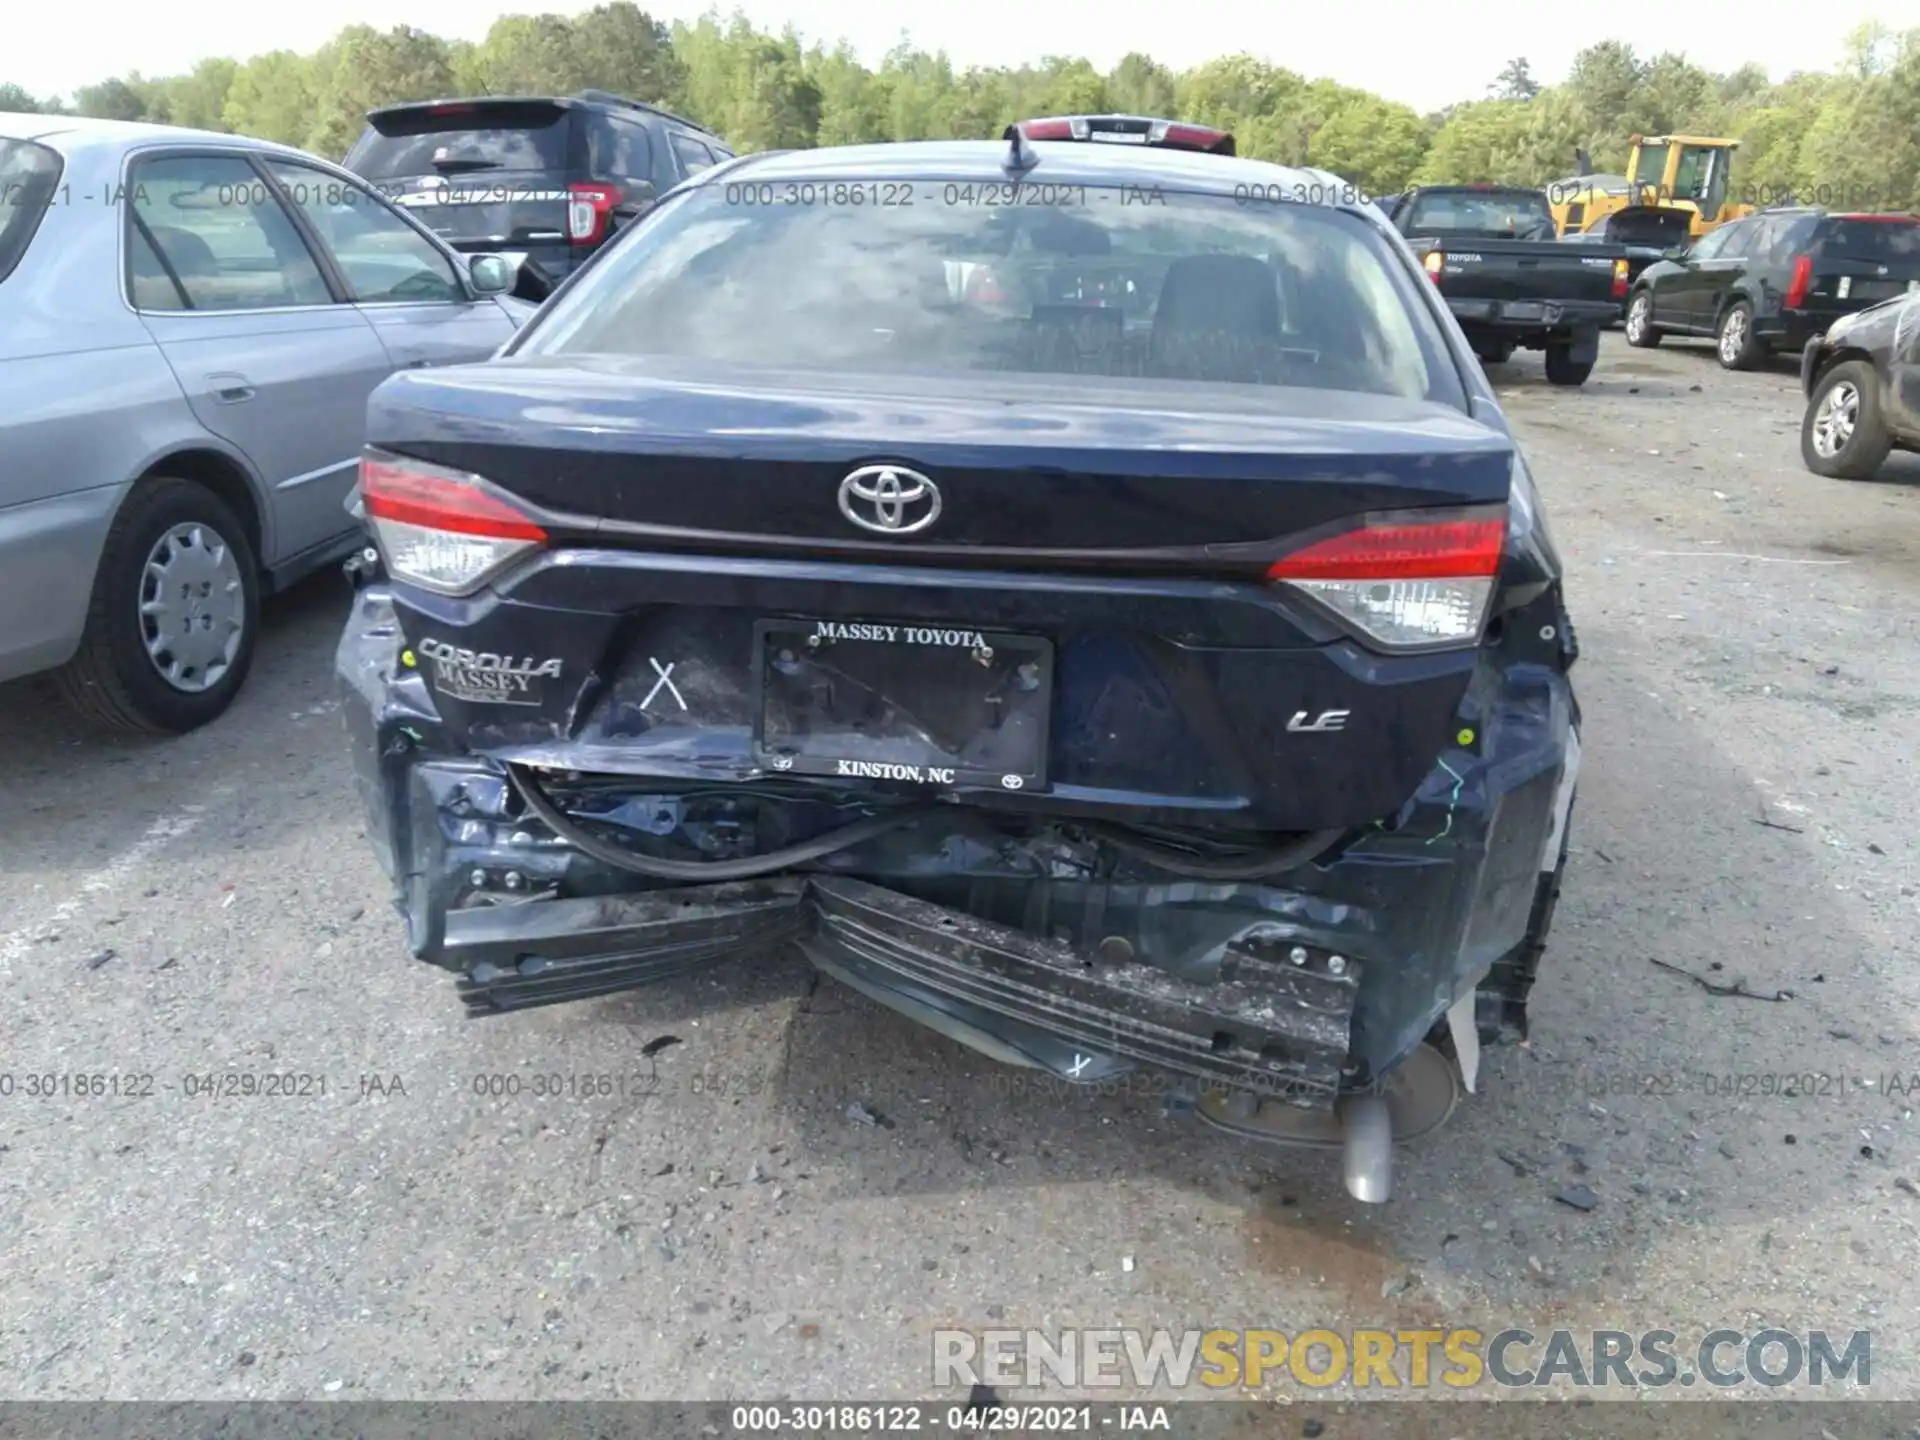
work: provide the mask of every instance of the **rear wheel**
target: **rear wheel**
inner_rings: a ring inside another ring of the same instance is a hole
[[[1814,473],[1834,478],[1865,479],[1876,473],[1891,451],[1891,437],[1879,407],[1877,375],[1866,361],[1849,361],[1833,367],[1820,381],[1810,399],[1803,421],[1801,447],[1804,462]]]
[[[1731,370],[1750,370],[1759,365],[1766,353],[1753,332],[1751,307],[1744,301],[1736,301],[1721,317],[1717,335],[1717,353],[1721,366]]]
[[[1638,348],[1653,348],[1660,344],[1662,333],[1653,325],[1651,293],[1643,290],[1634,295],[1629,305],[1624,323],[1625,337],[1629,344]]]
[[[83,639],[75,657],[55,675],[56,684],[68,702],[88,720],[121,732],[182,733],[210,722],[228,707],[250,668],[258,622],[259,575],[243,524],[230,508],[204,486],[183,479],[162,477],[141,482],[129,495],[110,528],[95,578]]]
[[[1548,345],[1545,351],[1545,372],[1550,383],[1561,386],[1580,386],[1589,378],[1595,362],[1591,359],[1578,361],[1573,358],[1572,345],[1565,343],[1557,343]]]

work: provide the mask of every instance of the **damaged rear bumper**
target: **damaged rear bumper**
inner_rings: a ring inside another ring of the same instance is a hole
[[[419,677],[395,664],[400,642],[390,603],[376,586],[361,591],[338,656],[358,780],[372,835],[418,958],[452,972],[469,1014],[489,1014],[613,993],[738,956],[799,947],[815,965],[881,1002],[992,1056],[1088,1084],[1140,1067],[1319,1107],[1388,1073],[1423,1042],[1463,996],[1478,992],[1481,1030],[1522,1015],[1539,956],[1528,923],[1551,898],[1578,768],[1577,712],[1563,666],[1544,659],[1483,668],[1467,700],[1459,736],[1402,809],[1295,869],[1256,882],[1177,879],[1100,857],[1092,841],[1005,842],[966,805],[788,873],[725,884],[676,885],[647,881],[585,855],[529,815],[501,760],[469,751],[443,726]],[[599,776],[644,811],[685,782]]]
[[[1213,982],[1183,980],[1132,959],[1093,955],[846,876],[810,875],[610,897],[555,900],[454,912],[433,961],[459,972],[458,990],[470,1013],[492,1013],[624,990],[735,955],[796,943],[821,969],[943,1031],[1009,1061],[1038,1066],[1074,1080],[1097,1082],[1136,1065],[1273,1094],[1331,1097],[1339,1087],[1360,966],[1326,951],[1253,935],[1229,945]]]

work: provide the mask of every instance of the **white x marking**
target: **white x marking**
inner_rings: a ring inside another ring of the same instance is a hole
[[[668,664],[663,668],[657,659],[649,656],[651,665],[659,677],[642,702],[643,710],[650,705],[663,687],[669,692],[682,711],[686,711],[688,707],[681,694],[670,678],[671,674],[677,662]]]
[[[1073,1064],[1070,1067],[1070,1076],[1077,1078],[1090,1063],[1093,1057],[1084,1056],[1076,1052]]]

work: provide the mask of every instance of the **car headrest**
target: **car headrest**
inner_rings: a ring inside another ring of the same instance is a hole
[[[151,228],[152,239],[177,274],[183,276],[213,276],[219,273],[218,262],[212,250],[204,239],[188,231],[172,227],[156,226]]]
[[[1276,339],[1281,333],[1281,319],[1276,278],[1267,264],[1253,257],[1219,254],[1182,257],[1169,266],[1164,279],[1154,317],[1154,333],[1207,331]]]

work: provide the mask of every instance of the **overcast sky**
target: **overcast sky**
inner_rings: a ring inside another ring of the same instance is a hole
[[[1713,71],[1759,62],[1777,79],[1796,69],[1825,69],[1837,62],[1848,30],[1871,18],[1897,28],[1920,27],[1920,0],[1827,0],[1815,10],[1777,0],[1694,0],[1630,7],[1537,0],[1344,0],[1301,5],[1262,0],[982,0],[916,7],[893,0],[747,0],[739,7],[762,29],[796,25],[808,41],[848,39],[872,65],[901,37],[903,23],[921,48],[946,50],[958,66],[1013,64],[1056,53],[1086,56],[1103,70],[1133,49],[1178,69],[1240,50],[1307,75],[1365,87],[1425,111],[1482,94],[1507,58],[1524,55],[1544,82],[1560,81],[1579,48],[1605,38],[1625,38],[1643,54],[1674,49]],[[40,94],[69,94],[79,85],[134,69],[149,75],[179,72],[208,55],[246,56],[280,47],[309,52],[347,23],[410,24],[449,38],[479,39],[500,14],[585,9],[585,4],[462,0],[305,0],[300,5],[247,0],[177,0],[173,3],[17,0],[0,30],[0,77]],[[709,0],[640,0],[659,20],[693,19],[709,7]]]

